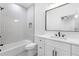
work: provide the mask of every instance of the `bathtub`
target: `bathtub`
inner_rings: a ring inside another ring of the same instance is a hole
[[[23,41],[16,42],[11,44],[7,44],[1,47],[0,48],[1,49],[0,56],[15,56],[21,52],[25,50],[25,45],[27,45],[31,43],[31,42],[27,40],[23,40]]]

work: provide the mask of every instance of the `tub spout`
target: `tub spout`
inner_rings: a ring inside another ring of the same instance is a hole
[[[1,53],[1,48],[0,51]]]
[[[3,46],[3,44],[0,44],[0,46]]]

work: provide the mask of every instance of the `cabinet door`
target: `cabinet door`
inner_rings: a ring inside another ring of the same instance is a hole
[[[38,45],[38,56],[44,56],[44,47],[40,45]]]
[[[72,53],[72,56],[79,56],[79,54],[75,53]]]
[[[61,48],[56,47],[55,51],[55,55],[58,56],[70,56],[70,50],[66,50],[60,47]]]
[[[6,41],[3,39],[2,38],[4,31],[4,26],[3,22],[5,18],[0,12],[0,44],[3,44],[3,41]]]
[[[46,56],[47,54],[51,56],[52,54],[53,48],[55,52],[54,55],[55,56],[70,56],[70,45],[65,43],[53,41],[54,40],[45,40],[45,48],[46,52],[45,50],[46,54],[45,52]],[[47,45],[49,46],[46,46]]]
[[[47,45],[45,45],[45,56],[54,56],[54,47]]]
[[[72,45],[72,56],[79,56],[79,46],[77,45]]]

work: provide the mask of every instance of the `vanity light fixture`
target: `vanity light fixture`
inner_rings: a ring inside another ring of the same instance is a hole
[[[74,14],[70,15],[69,15],[61,17],[61,20],[68,20],[73,19],[74,15]],[[76,15],[76,17],[77,17],[77,16]]]
[[[73,14],[61,17],[61,20],[66,20],[77,19],[79,17],[78,13],[74,13],[76,14]]]
[[[78,14],[77,14],[73,17],[78,18],[79,16]]]

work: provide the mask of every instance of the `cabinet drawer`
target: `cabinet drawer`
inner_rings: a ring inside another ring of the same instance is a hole
[[[62,42],[59,42],[51,40],[45,40],[45,44],[55,47],[61,48],[60,47],[63,49],[68,50],[70,49],[70,45]]]
[[[42,43],[44,43],[44,39],[39,37],[35,37],[35,41],[37,44]]]
[[[44,46],[40,45],[38,45],[38,56],[44,56]]]
[[[47,45],[45,45],[45,56],[54,56],[54,52],[52,51],[54,51],[54,47]]]
[[[40,39],[39,37],[38,42],[39,43],[44,43],[44,39]]]
[[[57,56],[70,56],[71,54],[70,53],[70,49],[69,48],[67,49],[63,49],[60,47],[61,48],[56,47],[55,51],[57,51]]]
[[[49,45],[45,45],[45,56],[70,56],[71,54],[70,53],[70,49],[69,48],[67,49],[62,49],[60,45],[60,49],[59,47],[53,47]],[[56,55],[54,54],[56,51]],[[52,52],[55,51],[54,53]]]
[[[73,45],[72,46],[72,56],[74,54],[79,55],[79,46]]]

